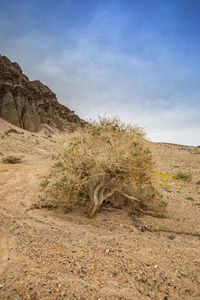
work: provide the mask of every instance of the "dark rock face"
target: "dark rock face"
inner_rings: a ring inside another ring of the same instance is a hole
[[[0,56],[0,117],[8,121],[14,125],[33,132],[39,132],[45,125],[49,125],[51,128],[55,128],[62,131],[65,130],[75,130],[78,126],[83,126],[87,123],[82,120],[69,109],[63,105],[59,104],[55,94],[46,86],[38,80],[34,81],[30,81],[28,77],[23,74],[21,69],[17,63],[10,61],[6,56]]]

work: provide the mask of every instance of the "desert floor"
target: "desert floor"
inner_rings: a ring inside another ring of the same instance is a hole
[[[15,127],[0,119],[0,299],[80,299],[84,300],[93,299],[184,299],[200,299],[200,183],[200,148],[160,143],[153,143],[153,149],[156,161],[155,177],[159,188],[163,194],[163,205],[166,205],[166,218],[158,218],[150,216],[130,216],[127,210],[104,206],[97,214],[94,219],[88,219],[82,210],[66,213],[59,211],[43,209],[31,209],[31,205],[37,202],[40,191],[41,176],[46,174],[56,140],[43,134],[34,134]],[[4,164],[1,159],[10,154],[20,155],[22,160],[20,164]],[[187,182],[173,177],[179,170],[192,173],[192,182]]]

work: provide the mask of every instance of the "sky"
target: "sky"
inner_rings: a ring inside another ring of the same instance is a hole
[[[6,55],[10,60],[18,62],[25,74],[32,80],[40,80],[55,92],[60,103],[64,104],[85,120],[96,120],[98,116],[107,117],[119,117],[122,121],[142,127],[150,140],[200,146],[200,0],[68,0],[0,0],[0,55]]]

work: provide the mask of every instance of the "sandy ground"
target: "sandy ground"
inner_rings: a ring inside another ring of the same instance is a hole
[[[153,145],[157,165],[155,175],[158,185],[164,196],[163,200],[167,210],[167,217],[162,219],[149,216],[130,216],[126,210],[109,207],[103,207],[94,219],[88,219],[82,211],[67,213],[42,209],[30,209],[31,205],[37,201],[39,194],[39,184],[42,176],[47,170],[55,143],[54,138],[39,134],[35,134],[19,129],[0,119],[0,160],[8,154],[20,155],[23,163],[17,164],[8,164],[0,163],[0,299],[83,299],[164,299],[200,299],[200,185],[196,183],[200,180],[200,148],[158,143]],[[192,182],[178,180],[173,177],[179,170],[192,173]],[[17,133],[10,130],[15,129]]]

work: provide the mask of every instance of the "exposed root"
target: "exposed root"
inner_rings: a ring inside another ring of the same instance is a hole
[[[135,197],[133,196],[131,196],[127,194],[120,191],[117,191],[125,197],[133,201],[137,201],[135,202],[140,203],[141,201]]]
[[[104,195],[104,200],[106,200],[108,198],[112,196],[117,189],[113,188],[115,189],[112,189],[110,192],[109,190],[105,196]]]
[[[99,183],[94,190],[93,195],[91,195],[91,200],[92,204],[91,207],[88,212],[88,217],[92,218],[94,216],[96,212],[99,207],[100,199],[100,194],[99,196],[100,191],[104,186],[105,185],[103,181]]]
[[[141,201],[135,197],[122,192],[115,188],[108,190],[105,194],[106,186],[106,185],[104,181],[101,181],[91,192],[91,196],[90,196],[92,204],[88,212],[88,217],[92,218],[100,207],[102,205],[103,201],[112,196],[116,191],[120,194],[121,194],[126,198],[130,199],[130,200],[135,202],[140,203]]]
[[[167,217],[164,213],[148,210],[142,210],[141,208],[137,208],[133,210],[135,211],[134,212],[139,215],[147,215],[152,217],[161,218],[167,218]]]
[[[99,199],[98,208],[97,208],[98,210],[105,199],[104,198],[105,187],[104,187],[100,190],[99,195]]]

